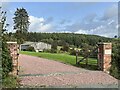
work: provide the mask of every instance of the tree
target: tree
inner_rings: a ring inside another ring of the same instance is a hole
[[[2,59],[2,76],[3,80],[7,75],[8,77],[9,72],[13,71],[12,70],[12,59],[10,55],[10,52],[7,45],[6,40],[5,33],[6,35],[5,30],[6,32],[6,26],[7,28],[8,24],[5,24],[6,20],[6,12],[1,10],[1,7],[0,9],[0,30],[2,33],[2,37],[1,35],[2,41],[2,46],[1,44],[2,48],[2,55],[1,53]]]
[[[15,35],[18,40],[19,45],[20,44],[24,42],[23,41],[25,40],[26,33],[27,34],[30,22],[29,21],[29,17],[27,12],[26,9],[22,8],[17,9],[19,8],[17,8],[16,12],[14,13],[15,17],[13,18],[14,22],[14,28],[16,31],[16,35]]]

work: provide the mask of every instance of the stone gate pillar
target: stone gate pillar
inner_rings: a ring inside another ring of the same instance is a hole
[[[18,75],[18,59],[19,51],[18,53],[19,47],[17,43],[18,42],[7,42],[9,50],[10,50],[10,54],[12,58],[13,68],[13,70],[12,75],[16,75],[14,76]]]
[[[112,43],[99,43],[98,46],[98,65],[99,69],[105,72],[109,73],[109,70],[111,66],[111,61],[112,47]]]

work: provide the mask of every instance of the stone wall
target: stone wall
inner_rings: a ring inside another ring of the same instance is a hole
[[[109,73],[109,70],[111,66],[111,58],[112,48],[112,44],[110,43],[99,43],[98,46],[99,46],[98,51],[98,65],[99,69],[105,72]]]
[[[18,54],[19,56],[18,52],[19,53],[18,49],[19,51],[19,47],[17,43],[18,42],[7,42],[9,50],[10,50],[10,53],[12,57],[13,66],[13,70],[12,74],[16,76],[17,74],[18,76]]]

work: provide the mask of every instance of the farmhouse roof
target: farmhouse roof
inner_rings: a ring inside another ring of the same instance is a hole
[[[26,42],[22,44],[20,45],[31,45],[35,43],[36,42]]]
[[[20,45],[30,45],[34,44],[41,43],[49,45],[51,45],[43,42],[26,42]]]

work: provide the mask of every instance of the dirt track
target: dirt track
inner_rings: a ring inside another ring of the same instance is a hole
[[[30,87],[57,87],[55,88],[62,87],[69,87],[86,88],[91,88],[89,87],[96,88],[117,88],[118,86],[118,80],[117,80],[111,76],[101,71],[93,71],[87,70],[80,68],[79,68],[69,65],[64,64],[56,61],[50,60],[45,59],[37,57],[25,55],[20,55],[19,60],[20,70],[19,74],[21,82],[21,86],[25,87],[29,86]]]

